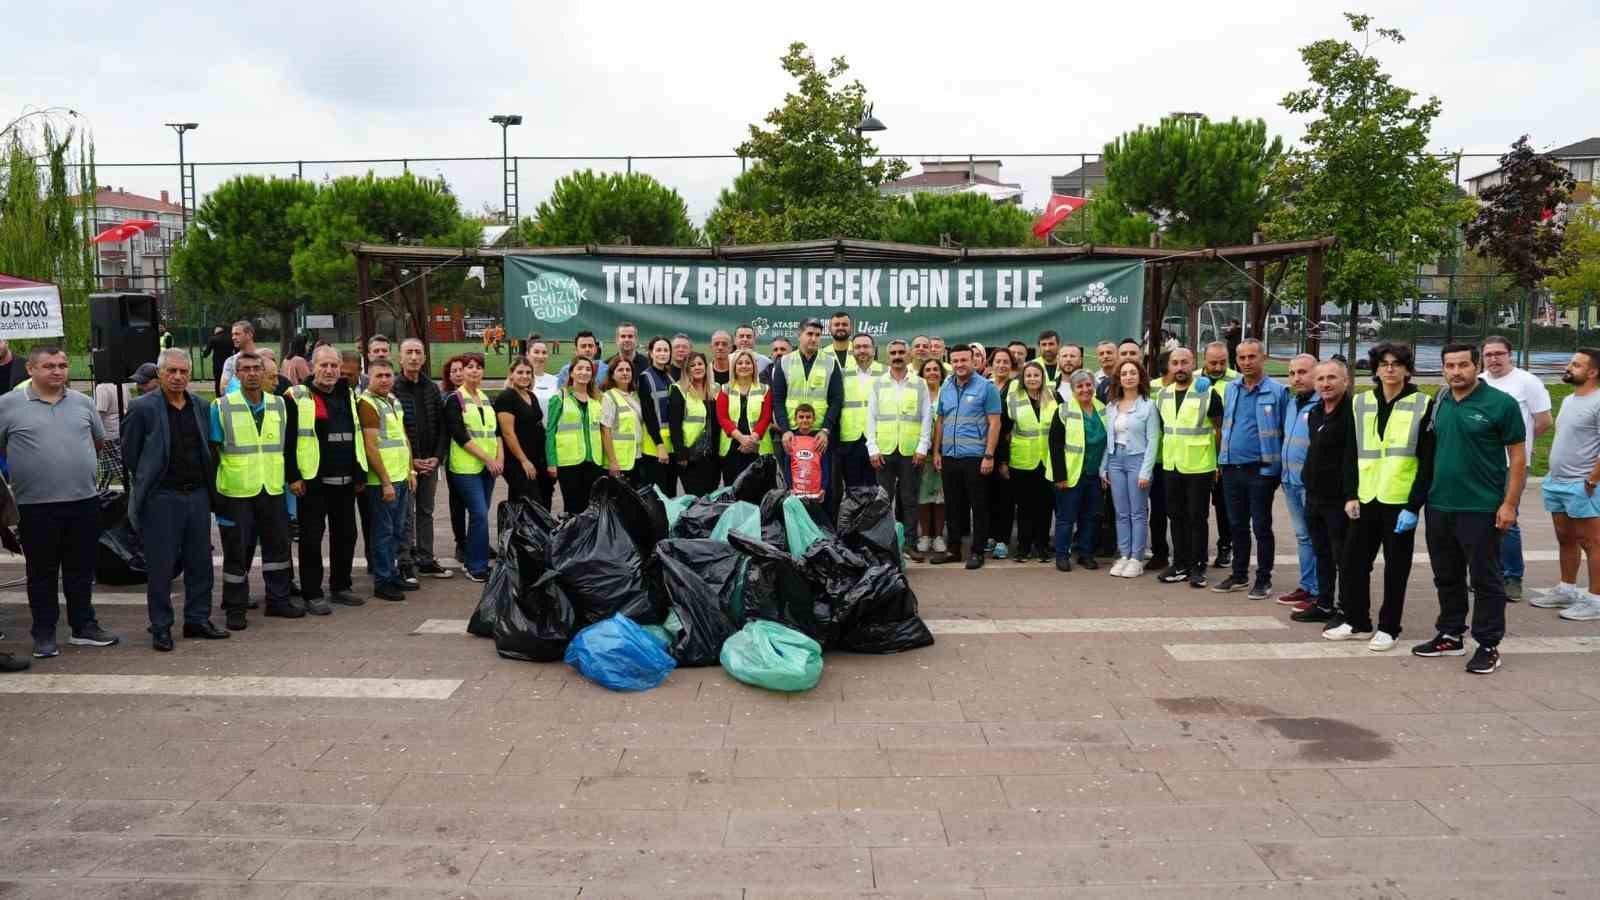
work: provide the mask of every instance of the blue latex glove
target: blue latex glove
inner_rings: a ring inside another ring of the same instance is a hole
[[[220,515],[216,515],[216,522],[219,527],[236,527],[236,523],[226,517]]]
[[[1394,531],[1397,534],[1408,532],[1414,530],[1418,523],[1418,518],[1417,514],[1408,510],[1402,510],[1398,516],[1396,525]]]

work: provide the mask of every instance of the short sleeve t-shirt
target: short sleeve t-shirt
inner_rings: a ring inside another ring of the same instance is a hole
[[[1533,416],[1551,411],[1552,402],[1547,388],[1539,378],[1526,370],[1514,367],[1505,376],[1497,378],[1485,371],[1480,377],[1484,382],[1509,395],[1517,402],[1524,425],[1524,434],[1530,442],[1534,436]]]
[[[1600,390],[1586,395],[1571,394],[1564,400],[1555,424],[1555,435],[1549,462],[1549,478],[1557,480],[1582,480],[1588,477],[1600,455]]]
[[[1448,388],[1442,389],[1437,400],[1431,426],[1435,435],[1434,471],[1427,502],[1430,508],[1447,512],[1495,512],[1504,498],[1508,473],[1505,447],[1525,441],[1526,432],[1517,402],[1508,394],[1479,383],[1465,399],[1458,402]]]
[[[89,396],[69,389],[54,404],[40,400],[30,387],[0,394],[0,451],[7,455],[14,497],[18,504],[69,502],[91,498],[98,495],[96,442],[105,440],[104,425]]]

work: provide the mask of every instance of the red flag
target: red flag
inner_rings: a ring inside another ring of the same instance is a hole
[[[96,244],[112,242],[121,242],[158,227],[159,223],[154,220],[136,219],[138,220],[128,220],[119,225],[109,227],[92,238],[91,242]]]
[[[1043,214],[1035,222],[1032,230],[1036,237],[1043,238],[1068,217],[1087,202],[1087,198],[1067,195],[1052,195]]]

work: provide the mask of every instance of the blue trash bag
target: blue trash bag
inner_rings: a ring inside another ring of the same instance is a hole
[[[640,625],[624,615],[616,614],[578,632],[567,648],[564,661],[585,677],[609,689],[619,691],[643,691],[660,685],[676,667],[676,663],[663,644]]]

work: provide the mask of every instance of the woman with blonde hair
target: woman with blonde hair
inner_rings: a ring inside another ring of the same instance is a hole
[[[720,474],[717,455],[718,437],[710,428],[718,389],[711,377],[709,365],[704,354],[696,351],[688,353],[680,377],[672,386],[668,402],[668,417],[673,456],[686,494],[695,495],[709,494],[717,488]]]
[[[730,380],[717,395],[716,404],[718,422],[721,431],[720,444],[723,482],[729,485],[760,456],[773,454],[773,446],[768,429],[772,420],[772,398],[767,386],[759,382],[756,355],[751,349],[743,348],[732,353],[729,364]]]

